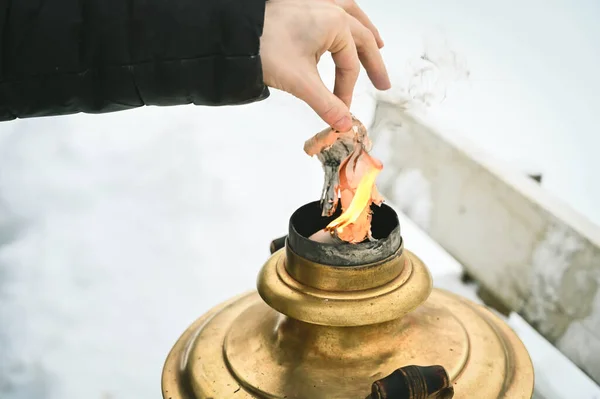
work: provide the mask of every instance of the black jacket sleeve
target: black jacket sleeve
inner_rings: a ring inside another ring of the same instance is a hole
[[[0,120],[29,117],[78,113],[101,113],[128,109],[145,105],[176,105],[193,103],[200,105],[230,105],[246,103],[267,98],[269,93],[263,82],[259,48],[263,25],[265,0],[0,0]]]

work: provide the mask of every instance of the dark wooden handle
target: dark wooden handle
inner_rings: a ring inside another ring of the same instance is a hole
[[[396,370],[391,374],[373,383],[371,389],[371,394],[365,399],[451,399],[454,395],[454,390],[446,370],[441,366],[437,365],[431,366],[419,366],[409,365]]]

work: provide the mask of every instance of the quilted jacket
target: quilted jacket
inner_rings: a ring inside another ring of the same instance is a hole
[[[265,0],[0,0],[0,120],[77,113],[100,113],[124,110],[145,105],[167,106],[193,103],[199,105],[230,105],[248,103],[266,98],[270,94],[263,82],[259,46],[263,25]]]

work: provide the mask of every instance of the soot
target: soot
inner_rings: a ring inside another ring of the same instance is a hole
[[[294,252],[303,257],[314,262],[334,266],[359,266],[380,261],[394,254],[400,248],[402,241],[398,216],[392,208],[384,204],[380,206],[372,205],[373,214],[371,230],[374,241],[366,240],[358,244],[344,243],[329,244],[317,242],[309,239],[310,236],[320,230],[324,229],[327,225],[341,214],[341,209],[337,210],[335,214],[329,217],[321,217],[321,207],[318,200],[307,204],[296,210],[290,219],[287,243]]]

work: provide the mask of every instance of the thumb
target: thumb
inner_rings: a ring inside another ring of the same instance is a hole
[[[298,92],[294,94],[306,103],[328,124],[334,129],[340,132],[348,132],[352,127],[352,118],[348,106],[328,89],[322,81],[316,69],[311,73],[306,75],[303,83],[298,88]]]

